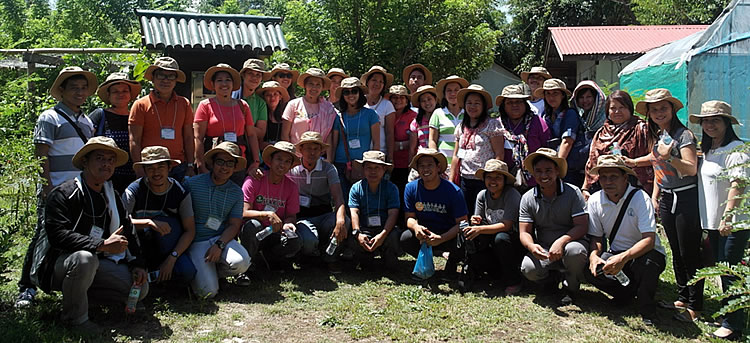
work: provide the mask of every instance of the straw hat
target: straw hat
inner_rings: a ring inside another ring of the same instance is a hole
[[[232,79],[233,84],[232,91],[238,90],[241,85],[241,77],[239,72],[227,64],[221,63],[216,65],[209,68],[205,73],[203,80],[203,84],[205,88],[209,90],[214,91],[214,82],[212,79],[214,75],[218,72],[225,72],[229,73]]]
[[[385,82],[384,89],[388,89],[393,82],[394,78],[393,74],[388,73],[386,69],[381,66],[376,65],[370,68],[366,73],[361,76],[360,80],[362,84],[366,87],[368,77],[375,73],[383,73]]]
[[[411,95],[411,99],[410,99],[412,104],[419,104],[419,97],[425,93],[429,93],[433,94],[437,99],[438,97],[437,91],[434,86],[428,85],[423,85],[418,88],[416,92]]]
[[[280,92],[282,98],[285,103],[289,101],[290,97],[286,88],[284,88],[276,81],[265,81],[262,85],[256,92],[257,95],[263,98],[264,92],[274,90]]]
[[[285,141],[279,141],[272,145],[267,146],[262,153],[262,159],[266,164],[270,164],[272,160],[272,154],[279,151],[290,154],[292,156],[293,160],[291,168],[293,168],[301,163],[296,151],[295,145],[289,142]]]
[[[363,164],[366,162],[373,163],[385,166],[389,171],[392,167],[392,164],[386,162],[386,158],[385,154],[381,151],[375,150],[371,150],[363,153],[363,158],[360,160],[354,160],[358,163]]]
[[[487,110],[493,107],[491,96],[481,85],[473,84],[458,91],[458,98],[457,100],[459,105],[463,107],[464,102],[466,96],[472,93],[476,93],[480,95],[484,98],[485,103]]]
[[[166,147],[160,146],[150,146],[145,148],[141,152],[141,161],[133,163],[133,167],[135,170],[137,166],[142,165],[144,166],[164,162],[169,162],[171,168],[172,168],[180,164],[181,160],[171,159],[169,151]]]
[[[599,155],[596,166],[592,168],[589,172],[593,175],[598,175],[600,169],[605,168],[618,168],[624,171],[625,173],[634,176],[638,176],[632,169],[627,166],[621,156],[607,154],[609,155]]]
[[[134,100],[140,93],[141,89],[141,85],[136,81],[128,79],[128,74],[121,72],[117,72],[111,74],[107,77],[105,82],[100,85],[97,90],[97,94],[100,99],[106,104],[110,105],[109,96],[109,88],[114,85],[119,84],[128,84],[130,91],[130,101]]]
[[[215,147],[204,154],[204,160],[208,168],[208,169],[212,169],[213,157],[216,153],[224,152],[228,154],[237,159],[237,163],[235,167],[234,171],[244,171],[247,166],[247,160],[242,154],[240,147],[236,144],[228,141],[224,141],[219,144]]]
[[[85,145],[73,156],[72,161],[73,166],[83,171],[83,159],[86,155],[95,150],[105,150],[114,152],[116,155],[116,160],[114,164],[115,168],[121,166],[128,162],[129,157],[127,152],[117,147],[115,141],[111,138],[103,136],[96,136],[89,139]]]
[[[448,165],[446,156],[442,153],[434,149],[428,148],[420,148],[417,153],[412,159],[409,165],[409,167],[416,170],[418,161],[421,157],[427,156],[431,156],[437,160],[438,172],[442,173],[446,170]]]
[[[440,100],[444,97],[444,88],[450,83],[454,82],[459,84],[460,89],[465,88],[469,86],[469,82],[463,78],[456,75],[452,75],[448,77],[440,80],[436,83],[436,90]]]
[[[160,57],[155,60],[155,62],[146,69],[144,76],[147,80],[153,81],[154,75],[153,77],[154,70],[161,69],[169,71],[173,71],[177,73],[177,77],[176,81],[182,83],[186,82],[186,77],[184,72],[179,69],[179,66],[176,60],[170,57]]]
[[[315,131],[307,131],[302,134],[298,143],[294,145],[299,150],[303,144],[312,143],[316,143],[320,145],[324,150],[330,146],[322,140],[322,136],[319,132]]]
[[[530,98],[530,96],[525,94],[523,86],[519,85],[509,85],[504,87],[502,91],[501,95],[499,95],[495,98],[495,102],[497,106],[501,106],[505,98],[514,99],[523,99],[525,100]]]
[[[86,96],[93,94],[97,88],[98,81],[95,75],[91,72],[84,70],[76,66],[72,66],[63,68],[59,73],[49,91],[50,95],[55,99],[62,102],[62,94],[60,87],[63,82],[67,79],[75,75],[82,75],[86,78],[88,85],[88,95]]]
[[[522,79],[524,83],[528,83],[528,77],[532,74],[538,74],[545,78],[545,79],[549,79],[553,78],[546,68],[542,67],[532,67],[530,71],[521,73],[521,79]]]
[[[503,161],[496,159],[489,159],[485,164],[484,168],[479,168],[475,174],[475,178],[482,180],[485,173],[500,172],[505,176],[505,184],[515,184],[515,178],[509,171],[507,164]]]
[[[340,85],[335,91],[336,98],[341,99],[342,89],[347,89],[358,88],[361,94],[366,94],[367,88],[363,86],[359,79],[355,77],[349,77],[344,79],[343,79]]]
[[[297,83],[300,87],[304,88],[304,84],[306,79],[310,77],[315,77],[321,79],[323,83],[323,90],[330,88],[331,81],[326,75],[324,71],[318,68],[310,68],[298,78]]]
[[[704,102],[701,106],[701,110],[699,114],[690,114],[689,119],[690,123],[699,124],[701,119],[703,118],[715,116],[721,116],[729,118],[732,124],[741,125],[738,121],[732,114],[732,110],[731,106],[726,102],[715,100]]]
[[[524,159],[523,164],[524,168],[529,172],[533,173],[533,162],[535,158],[539,156],[543,156],[553,161],[557,166],[559,170],[559,177],[564,178],[567,173],[567,161],[564,159],[557,156],[557,152],[555,150],[547,148],[540,148],[535,152],[530,154]]]
[[[410,74],[416,69],[422,69],[425,79],[425,85],[431,85],[433,81],[432,75],[430,70],[423,65],[418,63],[416,64],[412,64],[404,68],[402,75],[402,80],[406,83],[408,82]]]
[[[262,73],[262,81],[267,81],[270,77],[270,73],[266,69],[265,63],[259,59],[252,59],[252,58],[245,61],[242,68],[239,73],[241,77],[245,72],[250,71],[254,71]]]
[[[334,76],[339,76],[343,78],[347,78],[350,76],[346,74],[343,69],[339,68],[331,68],[326,75],[329,79],[333,77]]]
[[[644,100],[638,102],[635,107],[636,111],[644,115],[647,115],[647,104],[654,103],[662,101],[666,101],[670,102],[673,106],[675,114],[679,110],[684,107],[683,103],[678,99],[672,96],[671,92],[669,90],[662,88],[656,88],[658,89],[653,89],[646,92]]]
[[[391,96],[396,95],[404,96],[408,98],[411,96],[408,93],[408,89],[403,85],[394,85],[389,88],[389,91],[385,94],[384,98],[390,100]]]
[[[557,90],[564,92],[569,99],[572,95],[572,91],[568,90],[566,85],[564,81],[558,79],[552,78],[554,79],[549,79],[545,80],[542,87],[536,89],[533,94],[536,98],[544,98],[544,91]]]
[[[292,83],[296,82],[296,81],[299,76],[299,72],[295,70],[291,69],[291,67],[286,63],[282,63],[275,65],[270,72],[270,78],[273,78],[274,75],[281,72],[288,72],[292,73]]]

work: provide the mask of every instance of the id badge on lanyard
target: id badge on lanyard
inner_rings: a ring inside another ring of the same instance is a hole
[[[349,140],[349,147],[352,149],[359,149],[361,146],[360,140],[358,139],[353,139]]]
[[[301,206],[305,207],[309,207],[311,202],[311,198],[307,196],[301,195],[299,197],[299,202]]]
[[[380,227],[381,225],[381,219],[379,215],[375,215],[377,216],[369,216],[368,219],[368,226],[371,227]]]
[[[205,226],[210,229],[215,231],[219,229],[221,222],[218,218],[211,216],[210,216],[206,222]]]
[[[237,142],[237,134],[234,132],[225,132],[224,135],[224,139],[225,141],[229,141],[235,143]]]
[[[175,138],[175,132],[174,128],[161,128],[161,139],[170,140],[174,140]]]
[[[102,228],[96,225],[92,225],[89,235],[89,236],[93,238],[98,239],[102,238],[104,232]]]

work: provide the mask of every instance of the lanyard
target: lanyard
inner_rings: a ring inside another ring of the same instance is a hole
[[[91,196],[91,190],[87,187],[89,186],[84,185],[85,190],[84,193],[86,193],[88,197],[90,202],[91,212],[92,221],[94,225],[98,224],[96,223],[97,219],[102,218],[102,223],[101,227],[103,227],[106,222],[106,214],[108,206],[108,202],[106,201],[106,197],[104,197],[105,202],[104,200],[105,205],[104,208],[100,214],[96,214],[95,211],[93,199]]]
[[[162,122],[160,118],[160,113],[158,109],[158,107],[156,103],[151,104],[153,109],[154,107],[158,119],[160,124],[160,128],[163,128]],[[173,122],[171,128],[174,129],[175,127],[176,120],[177,106],[177,102],[175,101],[174,107],[174,111]],[[165,109],[168,105],[168,102],[165,103]]]
[[[271,197],[270,186],[271,182],[271,180],[270,175],[269,175],[266,180],[265,187],[266,185],[266,192],[267,196],[277,200],[277,201],[281,201],[281,196],[283,192],[283,184],[284,180],[282,175],[282,181],[279,184],[279,190],[277,191],[276,198]],[[277,211],[279,209],[274,206],[274,207]]]
[[[148,200],[149,196],[152,192],[150,188],[147,184],[147,190],[146,197],[144,205],[144,212],[148,212]],[[164,200],[160,210],[159,209],[159,214],[166,215],[163,211],[166,205],[167,199],[168,199],[169,189],[168,190],[163,196],[164,196]]]
[[[356,130],[359,130],[361,122],[361,118],[362,110],[361,108],[360,111],[356,114],[357,116],[357,123]],[[350,141],[352,138],[352,132],[346,127],[344,127],[344,128],[345,133],[346,131],[347,137]],[[358,140],[359,136],[359,132],[358,131],[356,137]],[[348,142],[344,142],[347,144],[348,144]],[[347,116],[348,118],[348,113]]]
[[[224,120],[225,117],[221,108],[222,106],[214,99],[216,98],[212,98],[212,99],[217,106],[219,110],[220,114],[221,117],[219,121],[220,121],[222,125],[223,133],[227,132],[225,127]],[[234,110],[235,106],[231,106],[232,111],[231,111],[232,131],[230,132],[238,133],[236,130],[236,123],[234,119],[235,115],[234,116],[235,111]]]
[[[371,216],[370,214],[369,199],[369,184],[365,181],[367,180],[363,180],[364,187],[366,187],[365,192],[365,200],[366,216]],[[380,216],[380,201],[381,193],[380,189],[383,182],[382,179],[381,181],[378,185],[378,201],[376,209],[376,215]]]
[[[213,195],[213,191],[219,186],[214,185],[209,187],[209,218],[212,216],[213,212],[213,203],[212,199]],[[225,193],[224,199],[222,203],[221,210],[216,212],[218,213],[216,214],[220,214],[225,211],[224,210],[225,205],[228,193],[228,191],[223,192]]]

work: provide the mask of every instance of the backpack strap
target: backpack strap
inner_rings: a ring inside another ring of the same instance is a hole
[[[609,250],[612,251],[612,243],[614,242],[615,238],[628,207],[631,201],[634,196],[640,189],[636,188],[628,194],[619,212],[615,222],[610,233],[609,238]]]

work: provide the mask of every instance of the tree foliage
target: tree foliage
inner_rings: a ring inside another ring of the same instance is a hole
[[[640,23],[646,25],[667,25],[690,24],[708,24],[712,22],[730,2],[729,0],[632,0],[632,6],[634,14]]]

